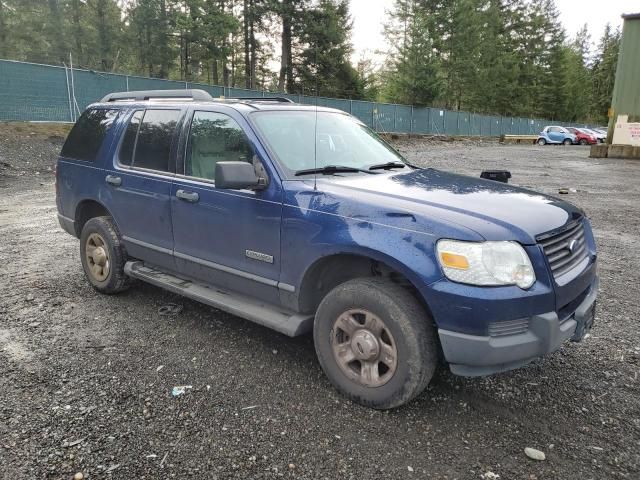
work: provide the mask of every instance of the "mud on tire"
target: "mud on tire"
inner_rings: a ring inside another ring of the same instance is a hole
[[[80,238],[80,252],[83,269],[86,277],[95,290],[107,294],[113,294],[126,290],[130,283],[130,279],[124,272],[124,268],[127,258],[127,254],[117,229],[111,217],[103,216],[90,219],[83,227]]]
[[[409,290],[386,279],[378,278],[361,278],[348,281],[332,289],[322,301],[317,311],[314,326],[314,342],[319,362],[330,381],[343,395],[360,404],[377,409],[389,409],[405,404],[421,393],[431,380],[438,362],[436,332],[429,314]],[[382,360],[376,365],[377,371],[372,375],[364,370],[365,364],[382,358],[382,352],[389,352],[390,361]],[[375,341],[367,333],[367,324],[374,324],[373,333],[382,331]],[[392,359],[394,348],[396,359]],[[354,325],[345,327],[348,322]],[[348,363],[352,356],[357,357]]]

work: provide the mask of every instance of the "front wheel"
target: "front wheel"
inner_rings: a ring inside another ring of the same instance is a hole
[[[317,310],[314,326],[314,342],[319,361],[325,373],[333,385],[345,396],[360,404],[377,409],[387,409],[400,406],[410,401],[424,390],[433,376],[437,362],[437,350],[436,333],[431,319],[418,300],[405,288],[385,279],[375,278],[361,278],[346,282],[334,288],[323,300]]]
[[[544,138],[540,138],[537,140],[537,144],[541,146],[547,145],[545,144],[547,143],[546,140]]]
[[[586,139],[582,139],[579,141],[580,145],[584,146],[588,144],[588,141]]]
[[[563,144],[564,145],[572,145],[572,140],[567,138],[568,139],[564,139]]]

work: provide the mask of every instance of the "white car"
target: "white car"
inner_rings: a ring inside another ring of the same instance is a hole
[[[608,132],[598,129],[581,128],[578,130],[580,130],[585,133],[591,135],[597,139],[599,143],[603,143],[606,141],[607,133]]]

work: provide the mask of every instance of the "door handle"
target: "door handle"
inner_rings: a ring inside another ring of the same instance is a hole
[[[176,191],[176,197],[191,203],[196,203],[199,199],[199,194],[194,192],[188,192],[184,190],[180,189]]]
[[[122,179],[119,177],[111,175],[107,175],[105,178],[106,183],[107,183],[113,186],[120,186],[122,183]]]

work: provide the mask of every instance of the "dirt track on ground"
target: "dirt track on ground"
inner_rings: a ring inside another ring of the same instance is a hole
[[[109,297],[95,293],[82,276],[77,241],[62,231],[56,223],[52,166],[61,141],[59,136],[10,132],[0,126],[0,467],[1,477],[67,479],[80,471],[90,478],[278,478],[339,479],[409,478],[477,479],[500,475],[500,479],[640,479],[640,258],[640,162],[588,158],[588,150],[580,147],[501,146],[491,143],[397,140],[398,148],[416,163],[475,175],[487,168],[509,168],[513,182],[553,194],[562,186],[578,190],[567,198],[585,209],[593,223],[599,247],[601,284],[597,320],[591,337],[581,344],[568,344],[560,351],[525,368],[487,378],[463,379],[441,370],[426,392],[410,405],[390,412],[377,412],[350,403],[338,395],[321,372],[310,337],[291,339],[230,315],[141,284],[121,295]],[[157,310],[169,301],[184,305],[184,310],[176,316],[161,316]],[[547,460],[537,463],[523,455],[525,446],[545,451]],[[193,385],[182,397],[171,396],[173,386]]]

